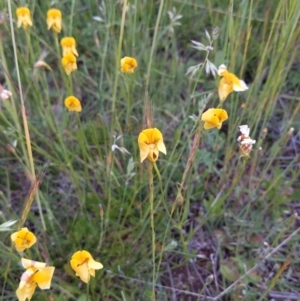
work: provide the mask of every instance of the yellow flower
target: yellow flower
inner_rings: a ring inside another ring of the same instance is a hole
[[[76,49],[76,42],[74,38],[72,37],[65,37],[61,39],[61,44],[63,52],[63,56],[70,53],[76,56],[78,56],[78,53]]]
[[[69,111],[81,112],[82,110],[82,109],[81,105],[80,100],[73,96],[70,96],[66,98],[64,102],[65,104],[65,105]]]
[[[78,275],[82,281],[86,283],[88,283],[90,279],[90,275],[91,276],[95,277],[95,270],[102,269],[103,265],[99,262],[95,261],[90,253],[84,250],[82,250],[74,253],[70,261],[70,264],[72,268],[75,272],[77,277]]]
[[[142,163],[147,157],[151,162],[155,162],[158,158],[159,154],[159,152],[166,154],[166,148],[163,139],[162,133],[156,128],[150,128],[142,131],[139,135],[138,139],[138,143],[140,151],[140,158]]]
[[[29,229],[25,227],[20,230],[12,234],[11,235],[11,239],[14,243],[17,251],[19,252],[23,252],[25,249],[29,248],[34,244],[35,244],[37,239],[36,238],[34,234],[28,230]]]
[[[137,67],[137,62],[134,58],[130,57],[125,57],[120,60],[121,67],[121,71],[124,73],[133,73],[135,68]]]
[[[40,262],[36,262],[28,259],[22,258],[21,260],[23,267],[27,270],[22,274],[18,289],[16,290],[16,294],[19,301],[25,301],[26,299],[31,300],[37,286],[39,286],[42,290],[50,288],[53,275],[55,267],[46,267],[46,263]]]
[[[216,127],[216,128],[220,129],[222,125],[222,121],[223,122],[228,119],[228,115],[226,111],[223,109],[216,109],[213,108],[209,109],[205,112],[202,115],[201,119],[205,122],[204,125],[204,129],[211,129]]]
[[[28,25],[30,26],[34,25],[32,23],[30,10],[26,7],[20,7],[16,9],[17,21],[17,26],[18,28],[22,25],[24,29],[27,29]]]
[[[247,90],[248,88],[244,81],[235,76],[233,73],[229,73],[225,65],[223,64],[221,65],[220,65],[218,69],[218,73],[222,78],[220,82],[218,91],[219,93],[220,100],[223,102],[231,92],[236,91],[238,92]]]
[[[69,53],[62,57],[61,61],[67,75],[70,75],[71,72],[77,70],[77,68],[76,57],[71,53]]]
[[[60,10],[56,9],[49,9],[47,13],[47,21],[48,31],[51,27],[56,33],[60,33],[60,32],[62,28],[62,14]]]

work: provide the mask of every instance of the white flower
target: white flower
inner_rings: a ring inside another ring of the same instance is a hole
[[[249,137],[250,133],[250,129],[249,129],[248,125],[241,125],[243,126],[239,126],[240,130],[240,132],[243,134],[239,136],[237,140],[239,142],[239,146],[242,154],[244,156],[249,157],[249,153],[250,153],[252,149],[252,145],[256,143],[256,140],[254,140]]]
[[[2,86],[0,86],[0,98],[3,100],[8,100],[12,95],[13,94],[9,91],[5,89],[4,90]]]
[[[239,125],[240,131],[241,133],[247,137],[249,137],[250,131],[249,127],[247,126],[249,125],[241,125],[240,127]]]
[[[243,139],[241,142],[242,145],[249,144],[255,144],[256,142],[256,140],[252,140],[251,138],[245,138],[247,139]]]
[[[243,126],[239,126],[240,130],[240,131],[242,134],[242,135],[238,137],[237,141],[241,143],[239,144],[255,144],[256,142],[256,140],[252,140],[249,136],[250,134],[250,130],[248,126],[249,125],[241,125]]]

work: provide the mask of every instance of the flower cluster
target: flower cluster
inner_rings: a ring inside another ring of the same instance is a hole
[[[48,30],[52,28],[56,33],[60,33],[60,32],[62,28],[62,14],[60,10],[52,8],[54,9],[48,9],[46,22],[47,24]],[[22,25],[25,30],[30,26],[33,26],[30,9],[27,7],[20,7],[16,9],[17,23],[17,27],[21,27]]]
[[[78,53],[76,49],[76,42],[74,38],[72,37],[65,37],[61,39],[61,44],[63,55],[61,61],[67,75],[70,75],[73,71],[77,70],[77,59]]]
[[[44,262],[39,262],[29,259],[21,258],[21,263],[25,270],[21,277],[19,285],[16,291],[16,294],[19,301],[31,300],[37,286],[43,290],[50,289],[51,283],[55,269],[55,266],[49,266]],[[86,283],[90,282],[90,276],[95,277],[95,270],[103,269],[103,265],[99,262],[95,261],[90,253],[85,250],[81,250],[74,253],[71,258],[70,263],[71,267],[82,281]],[[22,252],[29,248],[36,243],[37,240],[35,235],[25,227],[20,230],[11,234],[11,239],[14,244],[17,251]]]
[[[62,49],[62,54],[61,63],[67,75],[70,75],[73,71],[77,70],[77,61],[78,53],[76,47],[76,40],[72,37],[63,37],[60,42]],[[62,14],[60,10],[55,8],[52,8],[47,11],[47,16],[46,21],[48,30],[52,29],[56,34],[60,33],[62,29]],[[28,29],[26,28],[33,25],[31,18],[31,13],[28,7],[20,7],[16,9],[17,21],[18,19],[17,26],[19,27],[23,26],[24,29]],[[81,112],[82,109],[81,104],[79,99],[74,96],[70,96],[65,99],[65,105],[69,111]],[[0,97],[3,99],[8,99],[11,95],[10,91],[5,90],[1,91],[0,89]],[[43,66],[51,68],[45,63],[40,60],[38,66],[36,63],[35,67]]]
[[[16,294],[20,301],[31,300],[37,286],[42,290],[50,288],[55,269],[55,266],[49,266],[44,262],[38,262],[22,257],[21,262],[25,270],[22,276]],[[150,127],[141,131],[138,137],[138,143],[141,163],[148,159],[150,163],[154,163],[158,160],[160,152],[166,155],[167,152],[162,133],[156,127]],[[80,250],[71,255],[70,264],[75,273],[84,283],[88,283],[92,277],[95,277],[95,271],[103,268],[102,263],[95,261],[90,253],[85,250]],[[216,71],[221,78],[218,90],[221,106],[232,91],[246,91],[248,88],[244,81],[228,71],[226,66],[223,63],[218,69],[213,65],[209,68],[214,75]],[[76,47],[76,41],[74,37],[66,36],[61,39],[60,43],[62,50],[61,64],[66,74],[70,76],[72,72],[77,70],[77,61],[78,53]],[[228,115],[225,109],[219,108],[210,108],[201,114],[201,120],[205,130],[215,129],[213,128],[221,129],[223,122],[228,119]],[[12,234],[11,239],[16,249],[20,253],[33,246],[37,240],[36,236],[27,228],[24,228]],[[62,30],[62,14],[60,10],[53,8],[48,10],[46,23],[48,30],[52,29],[57,36]],[[241,136],[238,139],[239,144],[242,155],[249,156],[253,145],[256,141],[249,137],[250,131],[248,125],[244,125],[240,127]],[[22,27],[26,30],[29,26],[33,26],[30,11],[27,7],[21,7],[16,10],[16,14],[18,19],[17,26]],[[132,74],[138,65],[136,59],[125,55],[120,61],[121,73]],[[81,112],[82,108],[80,100],[71,94],[64,101],[65,107],[70,111]],[[6,99],[10,97],[11,93],[0,86],[0,93],[1,98]],[[113,151],[117,146],[114,144]]]

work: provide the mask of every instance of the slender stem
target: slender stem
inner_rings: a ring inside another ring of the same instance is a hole
[[[103,211],[102,204],[99,204],[99,208],[100,220],[100,236],[97,248],[97,252],[98,254],[102,245],[103,240],[103,236],[104,232],[103,233],[104,228],[103,223],[104,225],[103,220],[104,220],[103,217],[104,213]]]
[[[162,180],[161,175],[157,166],[155,162],[154,163],[153,165],[156,172],[156,174],[159,180],[159,184],[161,192],[161,198],[163,201],[164,206],[167,213],[169,217],[167,227],[165,228],[164,239],[163,237],[162,247],[160,252],[159,259],[157,266],[157,271],[159,271],[160,266],[161,264],[164,251],[165,242],[166,242],[167,235],[169,232],[170,225],[171,221],[175,223],[175,222],[169,212],[167,206],[165,202],[165,195],[164,190],[162,184]],[[158,207],[160,203],[159,202],[156,206],[157,209]],[[156,280],[158,276],[158,272],[157,274]],[[155,282],[156,284],[156,281]]]
[[[174,223],[174,219],[173,221],[172,216],[168,209],[166,204],[165,201],[165,197],[164,199],[165,192],[163,188],[161,175],[155,162],[153,165],[156,172],[157,178],[158,176],[160,191],[161,189],[161,195],[162,195],[161,199],[163,200],[163,204],[168,215],[170,221],[172,220]],[[156,207],[161,203],[159,202]]]
[[[10,103],[9,101],[8,105],[13,107],[11,108],[10,106],[8,111],[11,115],[13,119],[15,127],[16,127],[18,135],[18,139],[23,153],[24,154],[24,158],[20,158],[20,161],[22,165],[29,166],[29,162],[28,157],[26,154],[26,150],[24,142],[22,138],[20,137],[21,135],[22,130],[21,126],[19,122],[19,118],[15,101],[14,97],[12,95]],[[0,29],[0,62],[2,65],[6,78],[6,82],[8,86],[10,91],[14,90],[19,93],[18,88],[13,81],[9,73],[6,58],[4,52],[2,37],[2,33]],[[5,115],[4,118],[6,118],[6,122],[9,122],[6,117]],[[25,163],[22,163],[24,159]]]
[[[88,281],[86,288],[86,301],[87,301],[91,300],[89,298],[89,283]]]
[[[146,80],[145,90],[147,91],[148,89],[150,78],[151,69],[153,56],[154,54],[156,43],[158,30],[161,17],[162,13],[163,6],[164,4],[164,0],[161,0],[158,14],[155,27],[153,39],[150,55],[148,67],[147,71]]]
[[[123,39],[124,33],[125,20],[127,4],[128,0],[124,0],[123,5],[122,11],[122,15],[120,31],[118,49],[117,48],[116,64],[115,77],[113,94],[112,103],[112,116],[111,120],[113,126],[114,120],[113,116],[114,118],[116,100],[117,90],[119,75],[119,68],[121,56],[121,52]],[[113,127],[110,129],[113,130]]]
[[[27,153],[29,161],[29,166],[31,174],[31,179],[33,183],[34,183],[36,179],[34,162],[33,160],[33,156],[30,137],[28,124],[27,120],[24,100],[22,87],[18,62],[17,51],[14,33],[13,20],[11,5],[11,0],[8,0],[8,6],[10,25],[12,38],[13,48],[15,63],[19,92],[20,94],[21,108],[25,137],[27,149]],[[40,199],[37,191],[36,195],[36,199],[43,229],[45,231],[46,231],[46,227],[42,210]]]
[[[112,144],[113,134],[114,130],[115,120],[115,110],[117,94],[119,75],[119,70],[121,55],[122,44],[124,33],[125,19],[126,15],[126,11],[128,0],[124,0],[123,4],[121,24],[120,28],[119,41],[116,58],[114,87],[113,90],[111,116],[110,130],[109,145],[110,147]],[[111,204],[112,178],[111,174],[114,163],[114,152],[110,151],[108,155],[110,159],[107,163],[106,172],[106,176],[108,183],[108,187],[107,192],[108,198],[107,207],[105,213],[105,233],[107,229],[107,225],[109,221],[109,217]]]
[[[156,269],[155,268],[155,237],[154,218],[154,198],[153,179],[153,163],[148,162],[148,171],[149,191],[150,211],[151,226],[152,232],[152,301],[155,301],[155,284],[156,280],[155,273]]]
[[[70,31],[69,29],[70,35],[71,37],[72,35],[73,20],[74,14],[75,0],[72,0],[71,12],[70,27]]]

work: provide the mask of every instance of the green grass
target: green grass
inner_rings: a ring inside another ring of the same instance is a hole
[[[299,42],[300,2],[291,0],[221,1],[164,0],[158,1],[131,0],[122,24],[123,1],[57,1],[55,6],[63,13],[63,29],[59,36],[47,30],[45,17],[50,5],[47,1],[8,1],[0,2],[0,10],[6,18],[0,26],[0,83],[14,94],[10,101],[1,101],[0,122],[0,224],[13,219],[20,221],[1,233],[0,264],[0,300],[14,300],[21,274],[20,257],[11,246],[10,236],[23,222],[38,238],[38,243],[24,253],[24,257],[47,262],[56,267],[50,291],[37,289],[32,300],[164,300],[210,300],[280,300],[287,299],[298,291],[300,272],[298,265],[299,235],[290,236],[297,228],[298,221],[295,216],[300,195],[299,173]],[[218,26],[219,34],[207,58],[217,66],[223,63],[249,86],[249,91],[230,94],[223,106],[230,116],[220,130],[203,131],[198,118],[205,109],[218,107],[218,77],[207,76],[203,66],[192,78],[184,75],[188,68],[205,61],[207,53],[191,47],[191,39],[208,45],[205,30],[211,33]],[[168,155],[160,154],[157,164],[158,173],[153,169],[154,182],[155,272],[153,276],[152,256],[153,252],[148,181],[148,163],[140,163],[137,136],[150,122],[163,133]],[[105,266],[91,280],[88,287],[75,276],[69,264],[71,255],[81,248],[87,250]],[[78,70],[67,76],[61,65],[60,39],[71,34],[77,40]],[[241,159],[237,143],[238,125],[248,124],[251,130],[251,138],[257,140],[248,160]],[[34,26],[26,31],[14,25],[14,37],[11,33],[9,7],[16,22],[15,9],[23,4],[31,9]],[[125,55],[137,58],[138,66],[133,74],[120,73],[119,59]],[[81,100],[83,111],[79,114],[66,111],[63,99],[72,94]],[[43,52],[48,53],[43,59],[53,70],[32,68]],[[182,18],[176,21],[182,24],[172,26],[168,13],[174,6]],[[110,150],[116,135],[123,135],[115,144],[127,149],[130,154]],[[288,259],[292,264],[272,283],[277,270]],[[230,290],[225,289],[255,265],[255,269]],[[38,190],[30,190],[36,176],[40,180]],[[200,134],[199,147],[191,148],[196,134]],[[24,120],[28,123],[28,136],[25,131]],[[153,277],[155,281],[155,297],[152,291]],[[13,52],[15,43],[18,69]],[[22,114],[22,96],[26,112]],[[100,213],[99,203],[103,209],[103,217]],[[279,245],[287,237],[287,244]],[[276,252],[264,260],[278,246]],[[186,169],[191,158],[191,169]]]

